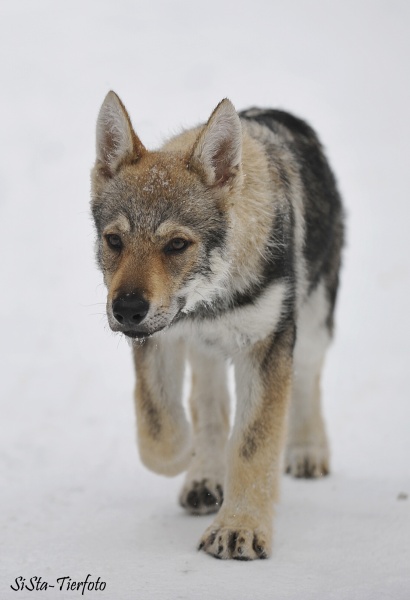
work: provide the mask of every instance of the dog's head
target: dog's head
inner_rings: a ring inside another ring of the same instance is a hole
[[[214,111],[206,125],[175,138],[161,151],[147,151],[132,128],[130,119],[121,101],[114,92],[109,92],[100,110],[97,125],[97,158],[92,173],[92,211],[97,231],[97,258],[108,290],[107,311],[110,328],[134,338],[144,338],[170,325],[182,311],[191,311],[200,303],[210,303],[220,291],[229,271],[229,261],[226,254],[227,237],[230,233],[229,208],[241,184],[241,159],[242,135],[239,117],[229,100],[223,100]]]

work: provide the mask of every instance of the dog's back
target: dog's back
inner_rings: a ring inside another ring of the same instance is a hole
[[[341,200],[336,185],[335,179],[324,154],[316,133],[306,122],[282,110],[252,108],[238,113],[250,132],[265,145],[267,154],[281,174],[284,183],[288,189],[290,198],[294,198],[298,194],[295,188],[299,187],[303,203],[303,235],[303,257],[306,266],[307,294],[311,293],[323,280],[329,299],[328,326],[332,327],[334,305],[337,293],[341,252],[343,241],[343,214]],[[284,147],[289,151],[290,156],[280,157]],[[273,135],[268,137],[262,128],[268,128]]]

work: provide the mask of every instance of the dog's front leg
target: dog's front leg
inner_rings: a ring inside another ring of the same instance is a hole
[[[190,514],[205,514],[218,511],[223,501],[223,489],[225,474],[226,449],[230,426],[229,416],[230,400],[227,384],[226,361],[222,356],[203,347],[198,342],[190,344],[189,358],[192,371],[192,383],[190,401],[193,428],[194,446],[194,454],[186,475],[184,484],[180,496],[180,503]]]
[[[142,462],[150,469],[158,473],[170,476],[174,476],[187,468],[192,454],[190,426],[187,420],[182,404],[182,386],[185,356],[184,346],[181,342],[169,339],[165,335],[147,340],[142,344],[134,346],[134,359],[137,377],[135,396],[139,450]]]
[[[229,445],[225,489],[225,500],[215,520],[202,537],[199,548],[218,558],[245,560],[268,557],[271,551],[273,506],[278,494],[281,453],[285,435],[286,412],[290,394],[292,373],[292,357],[295,334],[294,323],[291,319],[281,331],[243,352],[235,361],[237,396],[237,408],[234,428]]]

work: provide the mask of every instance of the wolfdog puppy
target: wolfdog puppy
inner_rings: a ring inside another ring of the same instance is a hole
[[[222,100],[206,123],[172,138],[157,151],[148,151],[135,133],[125,107],[114,92],[107,93],[97,121],[97,157],[92,173],[92,211],[97,232],[96,253],[108,292],[107,313],[110,328],[131,338],[137,377],[135,395],[139,451],[145,466],[168,477],[187,470],[179,502],[190,514],[218,513],[203,535],[198,547],[216,558],[247,560],[267,557],[271,553],[273,512],[282,465],[282,448],[287,434],[283,468],[295,477],[321,477],[329,472],[329,451],[320,404],[320,380],[325,352],[331,339],[343,236],[343,211],[333,175],[314,131],[303,121],[283,111],[253,108],[237,113],[229,99]],[[237,401],[234,424],[230,434],[226,364],[229,359],[234,365]],[[180,400],[186,356],[193,370],[189,421]]]

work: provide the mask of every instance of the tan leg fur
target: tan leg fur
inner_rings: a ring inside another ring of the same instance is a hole
[[[213,556],[224,559],[250,560],[270,556],[272,540],[272,523],[274,503],[278,497],[281,453],[285,434],[286,412],[291,389],[292,367],[292,352],[294,340],[294,326],[290,323],[283,332],[255,345],[243,353],[235,360],[238,404],[234,428],[228,448],[227,469],[224,503],[215,520],[203,535],[199,547]]]
[[[183,471],[187,468],[192,455],[192,446],[190,428],[182,404],[182,384],[184,369],[184,359],[185,353],[182,343],[169,340],[165,336],[154,340],[147,340],[143,345],[134,345],[134,355],[137,374],[137,380],[135,396],[139,449],[142,462],[150,469],[164,475],[173,476]]]

